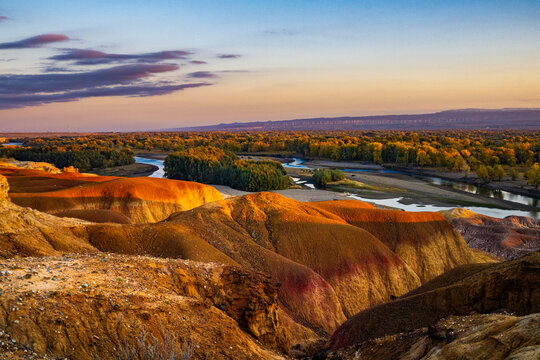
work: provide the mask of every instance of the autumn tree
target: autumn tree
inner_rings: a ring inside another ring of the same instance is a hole
[[[525,177],[528,179],[527,182],[538,189],[540,186],[540,165],[537,163],[535,163],[530,170],[525,173]]]

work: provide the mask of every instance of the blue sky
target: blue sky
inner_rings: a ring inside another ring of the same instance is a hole
[[[0,5],[0,33],[0,80],[9,85],[0,86],[0,131],[37,129],[109,130],[158,128],[235,121],[271,120],[315,116],[332,116],[432,111],[458,107],[539,107],[540,98],[540,1],[181,1],[1,1]],[[146,56],[89,65],[78,65],[71,61],[49,59],[65,53],[66,49],[94,50],[109,54],[136,55],[173,50],[190,52],[189,57],[163,60],[158,64],[177,65],[172,70],[140,73],[127,81],[116,78],[78,90],[59,87],[44,88],[48,101],[41,101],[43,93],[31,93],[29,83],[43,81],[61,85],[68,76],[74,81],[97,73],[107,77],[107,68],[126,66],[139,70]],[[69,41],[53,42],[30,48],[10,48],[10,44],[42,34],[60,34],[69,37]],[[2,101],[2,94],[13,94],[24,81],[24,91]],[[152,89],[167,85],[157,91],[141,90],[141,85]],[[75,114],[85,113],[77,123],[73,121]],[[218,58],[224,54],[235,54],[228,58]],[[67,76],[55,76],[55,69]],[[202,60],[207,64],[192,64]]]

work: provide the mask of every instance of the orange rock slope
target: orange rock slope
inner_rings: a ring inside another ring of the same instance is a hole
[[[285,321],[291,323],[291,330],[301,337],[312,331],[330,334],[347,318],[362,310],[401,295],[453,267],[478,261],[461,237],[439,213],[410,213],[374,209],[369,205],[355,201],[341,201],[314,203],[303,203],[272,193],[258,193],[207,204],[189,211],[174,214],[162,223],[134,226],[93,225],[87,228],[90,243],[100,250],[136,254],[144,253],[158,256],[187,258],[200,261],[217,261],[235,264],[269,274],[281,284],[279,293]]]
[[[0,358],[4,359],[5,352],[9,351],[27,358],[29,348],[36,355],[83,360],[112,359],[128,359],[124,352],[138,350],[143,359],[169,358],[180,359],[283,359],[280,353],[288,353],[289,340],[279,321],[276,286],[268,277],[235,267],[177,260],[97,254],[93,255],[0,260],[0,340]],[[154,338],[157,343],[156,353],[167,355],[173,349],[177,357],[144,357],[154,344]],[[2,339],[3,332],[9,333],[9,339]]]
[[[186,211],[175,213],[162,222],[149,224],[96,224],[56,218],[56,230],[52,229],[53,216],[40,222],[30,217],[40,234],[30,238],[0,232],[0,239],[8,250],[4,256],[43,254],[57,254],[61,251],[91,252],[102,251],[134,255],[148,255],[236,265],[270,275],[279,285],[280,315],[295,342],[330,334],[344,321],[358,312],[404,294],[448,270],[460,265],[482,261],[471,252],[462,238],[439,213],[412,213],[375,209],[370,205],[355,200],[306,203],[295,201],[274,193],[264,192],[212,202]],[[59,177],[68,183],[65,190],[49,191],[47,180],[31,179],[17,182],[12,179],[17,195],[17,186],[40,187],[48,194],[66,191],[83,195],[91,193],[97,184],[102,188],[110,187],[111,193],[121,192],[122,179],[114,178],[81,177],[71,174],[63,174]],[[73,185],[73,181],[87,181],[87,184]],[[147,190],[134,187],[133,194]]]
[[[69,215],[92,221],[99,217],[94,210],[106,210],[113,211],[128,217],[132,222],[139,223],[156,222],[164,219],[174,212],[187,210],[209,202],[222,199],[220,193],[213,187],[197,183],[144,177],[138,178],[105,177],[74,173],[51,174],[43,171],[20,169],[6,169],[0,169],[0,174],[6,176],[11,188],[10,197],[14,203],[25,207],[29,207],[52,214]],[[117,218],[122,223],[126,223],[124,218],[112,215],[110,222]]]

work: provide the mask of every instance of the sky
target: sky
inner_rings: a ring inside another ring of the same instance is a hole
[[[150,130],[233,122],[280,120],[299,118],[385,114],[420,113],[462,108],[540,107],[540,1],[457,0],[453,1],[316,0],[260,1],[159,0],[25,1],[0,0],[0,132],[29,131],[117,131]]]

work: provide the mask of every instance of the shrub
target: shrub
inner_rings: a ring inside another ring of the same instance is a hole
[[[315,186],[319,188],[325,188],[328,183],[345,179],[345,175],[342,171],[333,169],[325,169],[321,170],[316,170],[313,174],[312,179]]]

